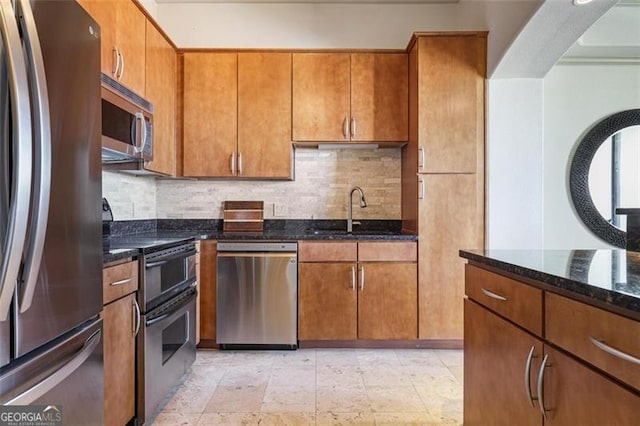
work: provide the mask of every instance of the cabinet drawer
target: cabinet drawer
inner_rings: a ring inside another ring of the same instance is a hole
[[[334,242],[300,241],[298,248],[298,258],[300,262],[353,262],[357,261],[357,242]]]
[[[413,242],[360,242],[358,245],[358,260],[365,262],[383,261],[400,262],[417,262],[417,244]]]
[[[103,269],[103,304],[111,303],[110,302],[137,290],[138,286],[138,261],[133,261],[106,268]]]
[[[606,311],[551,293],[545,293],[545,331],[547,340],[556,344],[588,362],[640,390],[640,323]],[[625,354],[636,359],[635,363],[632,359],[623,359]]]
[[[468,264],[465,267],[465,290],[468,297],[504,316],[524,328],[540,336],[542,335],[542,291],[525,284]]]

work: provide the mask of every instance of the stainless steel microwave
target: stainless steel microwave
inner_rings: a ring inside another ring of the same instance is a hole
[[[102,74],[102,164],[111,164],[150,161],[153,159],[153,108],[150,102],[139,96],[105,74]]]

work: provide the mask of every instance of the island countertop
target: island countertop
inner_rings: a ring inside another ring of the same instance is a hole
[[[578,299],[615,312],[640,320],[640,252],[600,249],[602,250],[460,250],[460,256],[479,266],[484,265],[511,275],[524,278],[526,282],[543,289]]]

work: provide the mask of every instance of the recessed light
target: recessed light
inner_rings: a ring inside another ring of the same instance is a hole
[[[589,3],[593,0],[573,0],[573,4],[577,6],[584,5]]]

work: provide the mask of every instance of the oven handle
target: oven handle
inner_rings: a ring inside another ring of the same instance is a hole
[[[197,251],[194,249],[187,252],[183,252],[165,257],[159,259],[162,259],[157,261],[151,262],[146,264],[145,268],[148,269],[161,266],[171,261],[189,257],[192,256],[196,256]]]
[[[185,299],[182,303],[178,304],[171,309],[171,311],[165,313],[157,317],[150,320],[145,321],[145,325],[148,327],[160,322],[176,313],[190,303],[196,298],[197,292],[194,292],[191,296]]]

